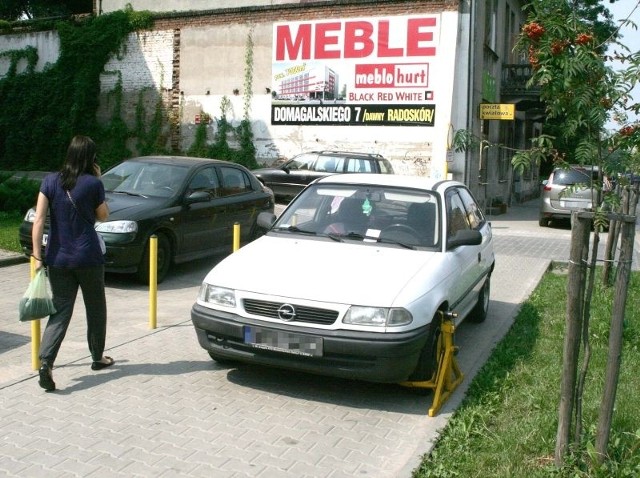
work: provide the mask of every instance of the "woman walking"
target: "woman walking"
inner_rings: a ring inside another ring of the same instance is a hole
[[[99,178],[101,172],[96,160],[96,145],[88,136],[74,136],[68,148],[65,161],[60,172],[48,174],[43,180],[38,195],[35,218],[32,231],[32,245],[37,268],[43,266],[41,251],[43,234],[47,211],[50,216],[50,225],[44,261],[48,269],[54,305],[56,312],[50,316],[42,338],[40,353],[39,385],[48,392],[56,389],[52,374],[52,369],[72,316],[79,287],[82,291],[86,312],[88,345],[93,360],[91,368],[96,371],[114,364],[114,359],[103,355],[105,345],[107,316],[104,277],[104,259],[98,235],[94,228],[94,222],[107,220],[109,212],[105,199],[104,187]]]

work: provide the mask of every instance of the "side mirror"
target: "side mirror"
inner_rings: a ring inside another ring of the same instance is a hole
[[[257,227],[267,230],[271,229],[277,218],[275,214],[268,212],[260,212],[257,218]]]
[[[185,196],[185,203],[190,204],[202,202],[208,202],[211,198],[210,194],[205,191],[195,191]]]
[[[447,240],[447,249],[449,250],[454,249],[460,246],[471,245],[480,245],[482,242],[482,235],[479,231],[475,230],[466,229],[459,231],[452,237]]]

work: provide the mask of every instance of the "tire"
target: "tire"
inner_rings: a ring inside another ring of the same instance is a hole
[[[539,226],[542,227],[548,227],[549,225],[549,220],[546,218],[541,218],[543,217],[539,218]]]
[[[164,280],[168,272],[173,259],[172,254],[171,244],[167,236],[162,233],[157,233],[157,257],[158,261],[157,268],[157,282],[160,283]],[[149,284],[149,247],[150,241],[147,240],[144,253],[136,273],[136,279],[143,284]]]
[[[430,325],[427,335],[427,339],[422,350],[416,367],[407,381],[426,381],[432,379],[437,371],[438,363],[438,358],[440,354],[441,342],[441,329],[442,319],[440,313],[436,313]]]
[[[487,317],[489,307],[490,297],[490,280],[491,278],[489,274],[486,279],[484,284],[479,294],[478,300],[476,304],[470,313],[467,318],[470,322],[477,323],[481,323],[485,321]]]

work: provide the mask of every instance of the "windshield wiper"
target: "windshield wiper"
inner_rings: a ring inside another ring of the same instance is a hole
[[[110,191],[107,192],[110,192],[120,194],[125,194],[131,196],[147,198],[148,196],[138,193],[128,192],[130,191],[118,190],[114,190]]]
[[[417,247],[414,245],[408,244],[400,241],[388,239],[381,238],[377,238],[377,242],[381,243],[398,245],[405,248],[413,250],[417,250]]]
[[[276,230],[281,231],[295,232],[296,233],[311,235],[316,235],[318,234],[314,231],[306,230],[300,228],[296,226],[291,225],[289,226],[282,226],[277,228]]]

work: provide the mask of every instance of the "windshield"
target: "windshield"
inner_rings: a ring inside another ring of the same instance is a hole
[[[147,197],[170,197],[177,193],[183,183],[188,171],[186,167],[167,164],[135,161],[126,161],[111,169],[101,176],[102,181],[106,191]]]
[[[592,170],[574,168],[570,169],[559,169],[554,173],[553,184],[570,186],[578,184],[584,184],[589,185],[593,179],[593,181],[597,181],[598,177],[598,170]]]
[[[436,194],[425,191],[393,187],[362,185],[312,185],[305,190],[290,205],[276,222],[272,230],[326,237],[338,240],[357,240],[376,243],[389,243],[411,248],[420,247],[438,247],[441,222]]]

